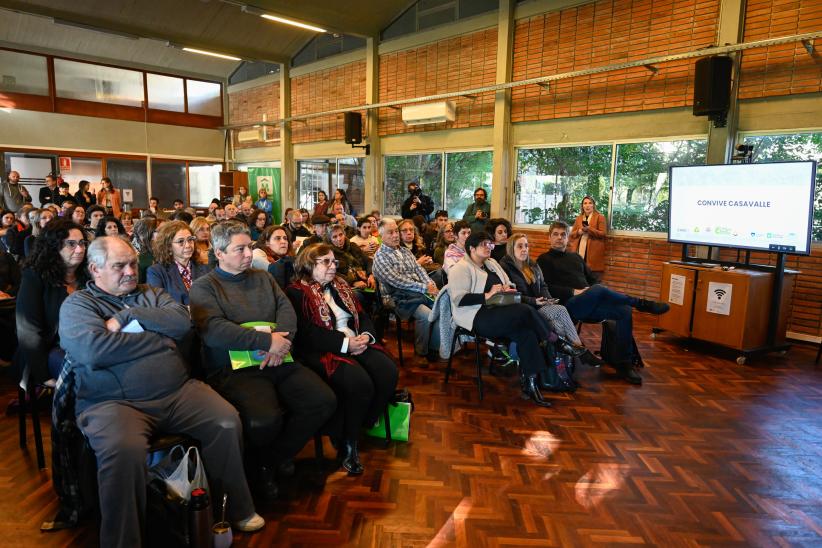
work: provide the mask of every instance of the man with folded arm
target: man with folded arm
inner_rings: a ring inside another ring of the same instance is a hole
[[[283,477],[293,474],[293,458],[336,410],[336,398],[330,387],[312,371],[296,362],[286,362],[297,328],[297,318],[290,301],[271,275],[266,271],[252,269],[252,242],[248,226],[236,221],[224,221],[211,226],[211,242],[219,267],[194,281],[190,290],[191,315],[204,344],[207,382],[238,409],[245,428],[246,438],[254,449],[253,455],[259,476],[255,484],[266,498],[276,498],[277,488],[273,471],[275,466]],[[250,351],[262,361],[259,365],[233,370],[229,350]],[[275,328],[267,332],[241,326],[246,322],[267,322],[276,324]]]
[[[203,382],[188,378],[186,365],[177,349],[177,342],[189,332],[191,325],[187,310],[161,289],[137,284],[137,254],[130,244],[117,237],[96,238],[88,250],[88,267],[92,280],[85,289],[71,293],[60,309],[60,341],[75,372],[77,389],[75,409],[78,424],[96,455],[101,514],[100,546],[141,546],[146,504],[146,459],[150,438],[157,432],[186,434],[200,441],[214,500],[220,500],[223,489],[229,496],[229,515],[239,530],[254,531],[264,527],[264,519],[256,514],[244,473],[241,449],[242,427],[236,410]]]

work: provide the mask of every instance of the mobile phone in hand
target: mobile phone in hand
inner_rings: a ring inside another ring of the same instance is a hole
[[[582,226],[586,227],[589,226],[589,222],[587,221],[582,221]]]

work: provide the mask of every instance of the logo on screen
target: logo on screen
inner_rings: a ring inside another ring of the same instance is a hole
[[[717,300],[722,300],[722,298],[726,295],[726,291],[723,289],[715,289],[714,292],[717,298]]]

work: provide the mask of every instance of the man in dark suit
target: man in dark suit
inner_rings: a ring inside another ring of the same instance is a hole
[[[57,178],[54,174],[50,174],[45,177],[46,186],[40,189],[39,193],[40,207],[43,207],[48,204],[53,203],[59,205],[60,196]]]

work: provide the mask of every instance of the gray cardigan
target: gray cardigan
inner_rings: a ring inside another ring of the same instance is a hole
[[[450,290],[451,311],[454,321],[457,325],[466,329],[472,329],[475,316],[483,304],[458,306],[465,294],[474,293],[484,293],[486,281],[488,276],[484,270],[475,265],[467,255],[449,270],[448,283]],[[510,280],[501,266],[493,259],[489,258],[484,265],[499,277],[503,284],[511,284]]]

